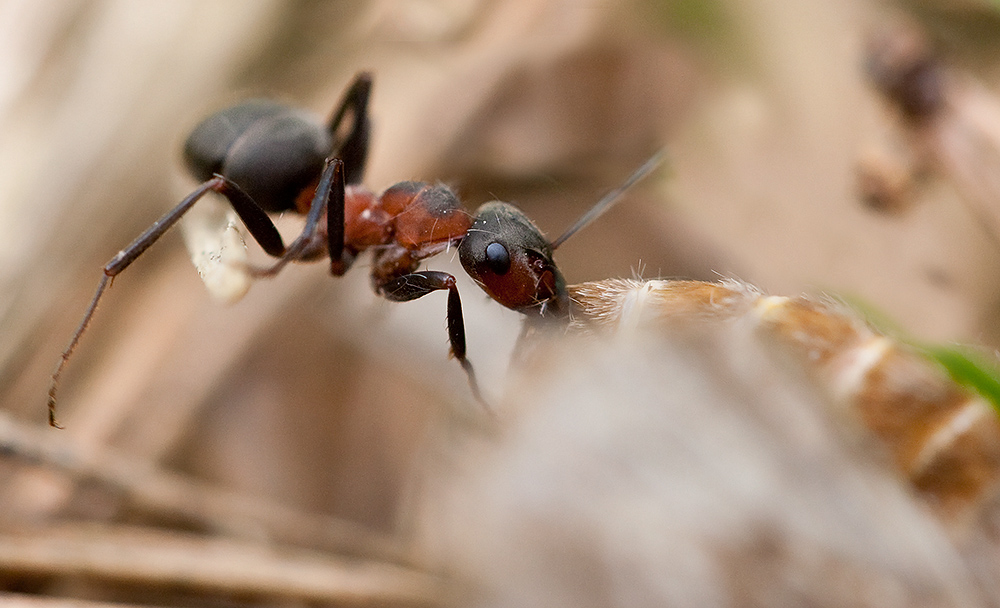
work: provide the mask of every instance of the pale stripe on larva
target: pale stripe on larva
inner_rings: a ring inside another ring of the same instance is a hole
[[[788,360],[801,367],[826,395],[860,421],[887,447],[895,462],[916,489],[946,520],[961,520],[992,494],[1000,476],[1000,419],[988,401],[953,382],[938,365],[906,346],[879,334],[844,307],[804,297],[765,296],[748,285],[734,281],[712,283],[695,281],[633,280],[614,279],[574,285],[569,288],[574,304],[570,331],[587,333],[624,332],[659,326],[669,331],[700,323],[746,323],[762,340],[773,343]]]

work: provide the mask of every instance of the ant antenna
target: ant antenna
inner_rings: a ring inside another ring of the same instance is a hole
[[[555,249],[575,233],[595,220],[616,203],[624,192],[636,183],[645,177],[660,165],[666,159],[666,150],[662,149],[657,152],[632,174],[626,181],[606,195],[600,200],[573,225],[558,238],[551,243],[551,249]]]

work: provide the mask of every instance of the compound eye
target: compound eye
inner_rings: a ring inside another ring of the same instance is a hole
[[[508,251],[505,246],[497,242],[493,242],[486,247],[485,256],[487,266],[495,275],[503,275],[507,273],[510,268],[510,256]]]

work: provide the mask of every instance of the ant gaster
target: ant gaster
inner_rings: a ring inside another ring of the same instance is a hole
[[[409,181],[397,183],[378,195],[360,185],[368,154],[370,126],[367,110],[373,80],[368,72],[357,75],[326,126],[302,112],[271,101],[251,100],[217,112],[200,123],[185,142],[184,156],[189,172],[203,183],[103,266],[102,277],[91,302],[53,374],[48,400],[50,425],[59,427],[55,414],[57,386],[62,372],[89,324],[103,293],[114,279],[211,190],[226,198],[253,238],[267,254],[278,259],[271,267],[250,269],[254,276],[273,276],[290,262],[329,259],[331,275],[342,276],[361,252],[373,250],[371,278],[376,293],[392,301],[411,301],[438,290],[448,290],[447,323],[451,353],[463,367],[475,397],[482,402],[474,370],[466,355],[466,340],[461,302],[454,275],[438,271],[417,271],[421,261],[457,245],[462,267],[496,302],[535,318],[568,318],[569,302],[565,282],[553,260],[552,250],[601,213],[627,188],[651,170],[660,161],[655,156],[621,186],[603,199],[561,237],[550,244],[530,219],[513,205],[496,201],[482,205],[472,219],[448,187]],[[292,210],[307,216],[300,235],[287,248],[268,214]]]

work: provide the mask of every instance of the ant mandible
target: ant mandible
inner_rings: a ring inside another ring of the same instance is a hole
[[[483,403],[471,362],[466,358],[466,340],[461,301],[454,276],[442,271],[417,271],[421,261],[457,245],[461,263],[468,274],[497,302],[527,315],[542,319],[567,319],[570,305],[565,282],[553,259],[554,249],[610,206],[618,196],[660,162],[657,154],[621,186],[605,197],[557,240],[550,243],[525,214],[511,204],[495,201],[482,205],[472,218],[447,186],[408,181],[397,183],[378,195],[360,185],[368,156],[370,125],[367,110],[372,87],[371,74],[357,74],[326,126],[304,113],[273,101],[250,100],[212,114],[197,126],[185,142],[184,156],[189,172],[203,183],[106,264],[94,296],[52,376],[48,404],[50,425],[61,428],[56,419],[56,396],[60,376],[86,330],[108,285],[211,190],[225,197],[261,249],[278,260],[270,267],[250,270],[253,276],[273,276],[290,262],[329,259],[331,275],[342,276],[362,251],[373,250],[371,280],[376,293],[394,302],[412,301],[438,290],[448,290],[447,322],[450,350],[464,370],[475,398]],[[292,211],[307,215],[300,235],[287,248],[268,214]]]

